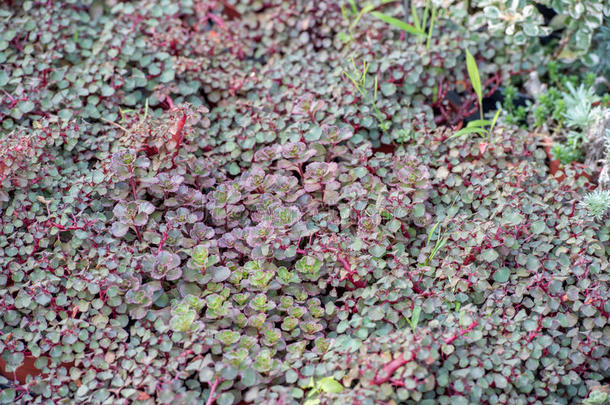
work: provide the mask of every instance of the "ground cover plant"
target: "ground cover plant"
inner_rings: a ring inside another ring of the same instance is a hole
[[[605,404],[610,393],[609,256],[610,250],[610,88],[608,80],[608,6],[602,1],[413,0],[409,1],[162,0],[4,1],[0,8],[0,354],[0,403],[200,404]]]

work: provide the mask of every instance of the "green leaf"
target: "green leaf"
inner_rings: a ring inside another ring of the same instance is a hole
[[[425,213],[425,205],[421,203],[417,204],[413,207],[413,216],[417,218],[418,217],[422,217]]]
[[[341,392],[344,388],[340,383],[333,378],[331,377],[326,377],[320,380],[319,380],[317,384],[318,388],[327,393],[337,393]]]
[[[231,273],[230,269],[226,267],[222,266],[223,267],[215,267],[210,270],[210,272],[212,276],[213,281],[218,283],[224,281],[230,277]]]
[[[493,249],[486,249],[481,253],[480,257],[486,261],[490,263],[495,261],[499,256],[497,252]]]
[[[443,237],[443,238],[439,240],[438,239],[436,244],[429,257],[431,261],[434,257],[435,257],[438,251],[443,248],[446,243],[448,239],[448,237]]]
[[[466,59],[467,69],[472,86],[478,98],[480,106],[482,103],[482,90],[479,72],[474,58],[470,52],[466,49]]]
[[[58,112],[59,119],[60,118],[63,120],[69,120],[72,116],[72,110],[68,109],[63,109]]]
[[[500,18],[501,14],[500,10],[497,7],[493,6],[485,6],[484,11],[486,18],[490,19],[495,19]]]
[[[381,91],[384,96],[389,97],[395,94],[396,92],[396,87],[397,86],[392,83],[384,82],[379,86]],[[377,77],[374,79],[377,80]]]
[[[498,282],[499,283],[503,283],[508,281],[510,275],[510,271],[507,267],[503,267],[494,272],[493,277],[494,281]]]
[[[104,97],[108,97],[112,96],[115,92],[114,88],[108,85],[103,85],[101,89],[101,93]]]
[[[308,381],[306,385],[301,385],[301,387],[306,388],[314,388],[314,380],[312,376],[309,381]],[[310,394],[309,394],[308,397],[312,395]]]
[[[1,87],[5,86],[8,82],[10,77],[6,71],[0,71],[0,87]]]
[[[92,180],[97,184],[102,183],[100,182],[104,181],[105,177],[104,173],[100,170],[94,170],[92,174]]]
[[[362,249],[363,243],[362,239],[358,238],[355,238],[349,248],[355,251],[359,251]]]
[[[485,129],[478,127],[467,127],[460,130],[449,137],[448,140],[451,139],[461,136],[473,133],[477,133],[481,135],[485,134],[486,133]]]
[[[397,232],[400,228],[401,226],[401,222],[395,219],[394,219],[389,222],[388,223],[388,229],[393,232]]]
[[[246,368],[242,373],[241,377],[241,381],[246,387],[250,387],[255,385],[257,383],[258,379],[257,374],[255,370],[251,368]]]
[[[20,102],[18,106],[22,113],[26,114],[33,110],[35,106],[33,102],[29,100],[21,102]]]
[[[496,387],[500,389],[503,389],[507,387],[508,385],[508,383],[506,379],[503,375],[499,374],[496,374],[494,377],[494,382]]]
[[[15,403],[14,400],[16,396],[16,392],[15,389],[11,388],[5,388],[7,389],[3,389],[0,393],[0,403],[7,404],[11,403]]]
[[[82,397],[88,393],[89,389],[87,385],[88,384],[82,384],[78,389],[76,392],[76,397]]]
[[[416,331],[420,318],[422,308],[419,305],[414,307],[412,317],[411,315],[411,319],[409,322],[411,327],[414,333]]]
[[[506,210],[502,216],[501,223],[505,225],[510,225],[515,226],[520,224],[524,221],[524,217],[520,214],[514,211],[510,211],[506,212]]]
[[[163,83],[167,83],[173,80],[174,80],[175,74],[176,73],[172,70],[166,70],[160,75],[159,80]]]
[[[489,125],[491,125],[491,120],[479,119],[478,120],[474,120],[469,122],[466,127],[468,128],[471,127],[483,127]]]
[[[539,234],[543,232],[546,228],[545,222],[541,220],[533,223],[532,222],[531,229],[534,234]]]
[[[429,244],[436,229],[440,224],[440,222],[436,222],[431,229],[428,234],[428,236],[427,240],[426,245],[430,245]],[[439,236],[440,234],[440,229],[439,231]]]
[[[385,22],[409,33],[416,35],[424,35],[424,32],[405,22],[396,18],[389,16],[380,12],[375,11],[370,14],[376,17]]]
[[[372,306],[367,313],[368,320],[369,319],[373,321],[378,321],[384,318],[385,313],[377,306]]]
[[[491,125],[489,132],[491,134],[499,117],[501,110],[501,108],[497,110],[492,120]]]
[[[382,245],[374,245],[369,249],[369,253],[371,253],[374,257],[378,257],[378,258],[382,257],[385,253],[386,252],[386,248]]]
[[[422,26],[420,22],[416,7],[415,2],[411,2],[411,11],[414,22],[415,28],[420,31],[422,30]]]
[[[310,142],[319,140],[321,138],[322,132],[322,128],[318,126],[315,126],[309,130],[305,135],[305,139]]]

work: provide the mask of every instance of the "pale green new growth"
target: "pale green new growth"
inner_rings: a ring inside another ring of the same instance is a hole
[[[580,205],[585,208],[589,213],[593,217],[598,220],[601,220],[610,208],[610,190],[600,190],[598,189],[593,192],[586,195]]]
[[[385,120],[384,116],[377,106],[377,97],[378,79],[375,75],[373,95],[372,100],[366,85],[366,78],[370,65],[365,61],[362,68],[361,72],[357,68],[354,60],[352,59],[353,72],[349,73],[343,70],[343,74],[349,79],[363,99],[372,106],[375,116],[379,122],[379,128],[385,133],[390,127],[390,122]]]

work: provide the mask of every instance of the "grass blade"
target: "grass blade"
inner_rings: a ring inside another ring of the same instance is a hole
[[[356,18],[350,26],[350,37],[353,38],[353,31],[357,24],[364,14],[368,13],[374,9],[374,5],[367,5],[361,9]]]
[[[148,115],[149,107],[149,98],[146,98],[145,104],[145,108],[143,120],[146,120]]]
[[[444,237],[440,239],[435,246],[430,255],[430,260],[434,258],[439,250],[443,248],[446,243],[448,239],[447,237]]]
[[[461,136],[473,133],[477,133],[481,135],[485,134],[486,130],[480,127],[466,127],[455,133],[449,137],[448,136],[447,140],[455,138]]]
[[[380,12],[375,11],[371,13],[371,14],[383,21],[407,32],[416,35],[422,35],[423,33],[412,25],[408,24],[403,21],[393,17],[387,15]]]
[[[344,71],[343,73],[353,84],[353,85],[357,87],[358,85],[358,83],[348,72]]]
[[[376,102],[377,98],[377,92],[378,82],[378,78],[379,77],[375,76],[374,87],[374,102]]]
[[[480,106],[482,104],[482,90],[479,72],[474,58],[470,52],[466,49],[466,59],[467,69],[472,86],[478,98]]]
[[[363,69],[361,78],[362,80],[362,86],[365,87],[366,87],[366,79],[369,68],[370,65],[365,61],[363,63]]]
[[[349,18],[348,13],[343,3],[340,3],[340,8],[342,16],[344,19],[349,21]]]
[[[490,135],[493,130],[498,119],[501,111],[501,109],[498,109],[493,118],[491,124],[490,131],[489,129]]]
[[[440,224],[440,222],[436,222],[433,226],[429,232],[427,241],[426,245],[429,245],[431,239],[436,229]]]
[[[426,4],[424,10],[422,21],[420,28],[420,30],[425,31],[427,23],[429,12],[430,1],[428,0],[426,0]]]
[[[348,0],[351,6],[353,14],[357,14],[358,11],[355,0]]]
[[[419,18],[416,7],[414,3],[415,2],[411,2],[411,12],[414,23],[415,28],[420,31],[423,29],[421,24]]]
[[[484,120],[478,119],[480,120],[474,120],[469,122],[466,127],[483,127],[489,125],[490,125],[493,123],[489,120]]]

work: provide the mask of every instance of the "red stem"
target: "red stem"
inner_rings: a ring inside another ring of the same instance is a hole
[[[135,180],[132,176],[130,179],[131,190],[132,192],[133,200],[135,201],[137,200],[137,196]]]
[[[184,126],[186,122],[187,116],[184,112],[181,118],[180,116],[179,122],[178,120],[177,125],[176,131],[172,137],[172,139],[176,144],[176,149],[172,158],[172,162],[174,166],[175,164],[175,159],[179,152],[181,143],[184,137],[183,130]],[[167,98],[170,100],[172,99]]]
[[[465,329],[460,330],[458,333],[444,340],[445,344],[450,344],[458,338],[468,333],[474,329],[478,324],[478,320],[475,320],[474,322]]]
[[[344,269],[347,273],[346,277],[341,280],[343,280],[346,278],[357,288],[364,288],[367,284],[366,280],[363,279],[359,280],[354,280],[354,276],[358,273],[352,269],[351,265],[346,258],[340,256],[337,248],[327,247],[329,246],[323,246],[326,252],[331,252],[336,254],[336,260],[341,263]],[[299,254],[307,255],[308,253],[307,251],[299,248],[295,251]]]
[[[173,109],[174,108],[174,104],[172,99],[168,96],[166,97],[166,101],[170,109]]]
[[[208,398],[206,402],[206,405],[212,405],[214,402],[216,398],[215,397],[215,392],[217,388],[219,381],[218,377],[215,377],[215,380],[211,387],[211,390]]]
[[[158,247],[157,254],[158,256],[161,251],[164,245],[164,244],[168,238],[168,234],[171,229],[171,225],[169,224],[167,224],[166,229],[164,233],[160,243]]]
[[[86,221],[85,225],[83,226],[78,226],[77,227],[76,222],[73,221],[74,225],[67,227],[64,226],[60,224],[58,224],[52,221],[49,221],[49,225],[50,227],[54,227],[60,230],[60,231],[79,230],[83,230],[87,229],[88,226],[96,222],[96,220],[92,220],[94,221]]]
[[[378,372],[375,377],[371,382],[374,385],[380,385],[390,381],[393,374],[397,369],[411,361],[415,359],[415,352],[412,352],[410,359],[405,359],[403,354],[401,353],[399,357],[395,359],[383,366],[381,372],[385,373],[385,377],[380,377]]]
[[[172,137],[172,140],[177,144],[175,149],[179,150],[180,144],[182,141],[184,136],[183,136],[182,132],[186,121],[187,115],[185,114],[184,113],[177,123],[177,128],[175,133]]]

